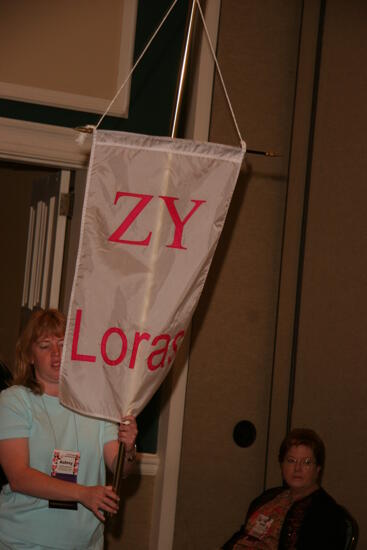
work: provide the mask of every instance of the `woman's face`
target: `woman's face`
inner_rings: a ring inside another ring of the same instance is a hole
[[[46,393],[53,393],[58,386],[62,349],[64,338],[63,336],[61,337],[53,335],[45,335],[38,338],[31,346],[31,360],[34,365],[36,377],[38,381],[42,383],[45,389]]]
[[[313,451],[310,447],[303,445],[292,445],[286,454],[281,467],[283,478],[289,487],[293,490],[302,493],[306,493],[315,489],[318,485],[318,481],[319,473],[321,468],[316,463]]]

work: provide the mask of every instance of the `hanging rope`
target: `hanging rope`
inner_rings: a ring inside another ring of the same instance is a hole
[[[194,0],[197,4],[206,35],[211,52],[216,65],[217,70],[219,75],[222,86],[231,114],[239,139],[242,147],[246,149],[246,145],[241,135],[239,128],[226,87],[224,81],[218,60],[215,53],[214,49],[207,26],[205,20],[201,6],[199,0]]]
[[[95,128],[98,129],[98,128],[111,108],[113,104],[116,100],[127,83],[138,65],[153,41],[161,29],[165,22],[168,17],[175,6],[178,0],[174,0],[172,4],[164,16],[162,20],[148,42],[135,63],[122,84],[109,104],[106,109],[106,110],[99,120]]]
[[[85,133],[90,133],[95,129],[97,130],[110,110],[112,106],[126,85],[142,59],[174,8],[178,1],[179,0],[173,0],[173,2],[149,40],[123,82],[110,102],[96,125],[87,125],[84,127],[77,129]],[[218,61],[214,49],[199,0],[193,0],[199,11],[211,53],[215,63],[219,76],[230,111],[234,125],[240,141],[241,147],[246,150],[246,144],[242,137],[234,112]]]

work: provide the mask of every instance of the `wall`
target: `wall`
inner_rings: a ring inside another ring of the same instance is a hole
[[[361,530],[359,548],[367,548],[365,488],[367,484],[366,468],[367,446],[364,436],[367,414],[365,403],[367,345],[365,335],[365,325],[367,310],[367,253],[366,202],[367,142],[365,136],[367,120],[366,94],[367,70],[364,62],[367,43],[365,28],[367,6],[365,2],[357,0],[348,3],[338,0],[326,3],[321,55],[320,76],[310,177],[309,198],[300,305],[297,355],[295,367],[295,393],[292,420],[293,425],[313,425],[326,441],[327,457],[324,486],[356,516]]]
[[[222,2],[218,49],[218,57],[239,125],[250,149],[281,151],[281,157],[271,158],[248,155],[240,176],[217,252],[197,311],[194,317],[185,413],[180,479],[178,497],[174,549],[210,549],[219,547],[242,524],[249,501],[261,491],[264,485],[271,386],[283,225],[287,187],[288,167],[302,2],[241,2],[226,0]],[[215,86],[210,141],[237,145],[238,141],[223,93],[218,80]],[[233,443],[232,434],[235,423],[245,419],[253,422],[257,431],[256,441],[250,448],[240,448]]]
[[[190,360],[174,549],[218,547],[242,522],[249,501],[264,487],[280,483],[277,453],[280,441],[289,427],[308,426],[319,432],[326,442],[327,462],[323,485],[339,502],[346,506],[359,523],[360,537],[358,548],[366,547],[364,487],[367,449],[363,436],[367,415],[364,396],[367,348],[364,333],[366,309],[366,152],[365,130],[367,119],[365,96],[367,77],[365,66],[367,5],[362,0],[323,2],[225,2],[222,7],[218,54],[239,123],[250,148],[280,150],[282,159],[263,159],[249,155],[237,188],[217,256],[193,324],[193,342]],[[232,144],[236,139],[225,104],[216,85],[213,107],[211,139]],[[231,440],[233,425],[242,418],[253,420],[258,431],[256,443],[247,449],[239,449]]]

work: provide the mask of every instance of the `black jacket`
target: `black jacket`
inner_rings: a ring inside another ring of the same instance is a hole
[[[343,508],[338,505],[333,498],[320,488],[304,499],[295,502],[288,511],[283,524],[280,535],[278,550],[288,550],[290,540],[294,531],[295,519],[302,512],[303,520],[297,531],[297,550],[344,550],[346,541],[346,531],[345,514]],[[260,507],[277,496],[280,492],[285,491],[283,486],[266,491],[251,503],[247,515],[244,525],[222,547],[222,550],[231,550],[236,542],[245,535],[245,528],[248,518]]]

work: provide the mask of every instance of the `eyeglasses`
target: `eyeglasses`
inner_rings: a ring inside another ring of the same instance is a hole
[[[286,463],[290,465],[296,466],[297,463],[301,465],[302,467],[309,468],[314,464],[316,464],[315,460],[314,462],[310,457],[300,458],[302,459],[297,459],[293,457],[287,457],[285,460]]]

